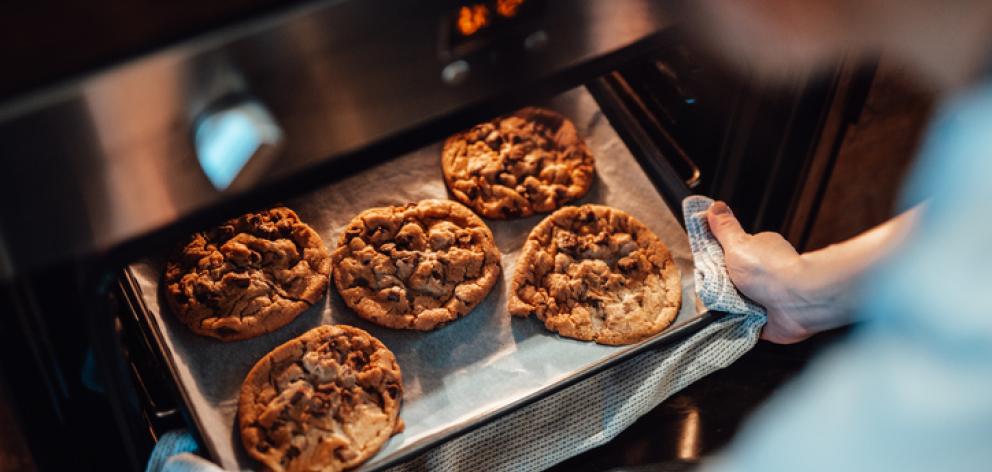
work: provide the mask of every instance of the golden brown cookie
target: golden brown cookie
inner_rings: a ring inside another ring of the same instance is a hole
[[[510,291],[509,312],[518,316],[536,315],[548,329],[568,337],[605,344],[627,344],[636,342],[660,332],[670,325],[677,315],[681,300],[680,273],[667,248],[651,230],[625,212],[601,205],[562,208],[544,219],[530,233],[517,263]]]
[[[288,208],[279,207],[240,216],[207,231],[195,233],[185,245],[167,262],[164,277],[164,295],[173,313],[196,333],[227,341],[246,339],[272,331],[285,325],[322,298],[328,283],[330,268],[329,254],[318,234]]]
[[[442,166],[445,182],[455,198],[486,218],[501,219],[529,216],[536,213],[547,213],[586,194],[592,183],[594,172],[594,159],[589,149],[579,136],[572,122],[556,112],[536,107],[528,107],[508,115],[499,117],[452,136],[445,141],[442,152]]]
[[[346,227],[332,256],[335,284],[345,303],[363,317],[377,324],[392,328],[430,330],[470,312],[490,291],[500,274],[500,256],[489,228],[467,208],[455,202],[444,200],[424,200],[402,206],[373,208],[360,213]]]
[[[257,362],[243,381],[238,404],[238,423],[243,444],[249,455],[274,471],[339,471],[355,467],[374,455],[390,436],[402,430],[402,421],[398,418],[402,397],[401,371],[392,352],[377,339],[361,329],[343,325],[317,327],[278,347]]]

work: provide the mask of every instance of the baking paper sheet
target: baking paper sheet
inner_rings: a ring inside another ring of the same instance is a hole
[[[361,469],[370,469],[456,431],[622,353],[638,349],[639,345],[613,347],[563,338],[545,330],[537,319],[512,319],[506,309],[508,283],[518,254],[527,235],[543,216],[511,221],[488,221],[502,255],[503,275],[486,299],[467,316],[429,333],[382,328],[367,322],[348,310],[331,284],[327,297],[284,328],[260,337],[234,343],[223,343],[191,333],[159,301],[162,260],[144,260],[129,267],[173,365],[208,449],[225,469],[250,469],[259,467],[244,453],[236,427],[236,403],[242,379],[258,359],[280,344],[322,323],[352,324],[372,333],[396,354],[404,379],[404,401],[401,414],[407,429],[394,437]],[[623,209],[641,220],[667,244],[682,272],[683,305],[673,328],[698,317],[692,285],[692,265],[686,234],[586,89],[580,86],[543,104],[571,118],[595,155],[597,178],[588,195],[579,203],[600,203]],[[329,250],[333,250],[340,232],[355,214],[370,207],[405,203],[426,198],[448,198],[440,167],[440,143],[389,161],[287,204],[320,233]]]

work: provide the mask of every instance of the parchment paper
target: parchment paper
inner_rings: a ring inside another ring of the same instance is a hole
[[[506,310],[508,284],[518,253],[529,232],[544,215],[525,219],[508,221],[487,220],[502,254],[503,275],[488,297],[467,316],[429,333],[387,329],[368,323],[347,309],[331,283],[327,297],[284,328],[262,337],[226,344],[190,333],[160,302],[158,285],[162,274],[162,260],[150,259],[132,264],[130,268],[174,368],[208,449],[225,469],[258,468],[244,453],[236,427],[236,402],[242,379],[261,356],[280,344],[322,323],[339,323],[357,326],[380,338],[397,356],[404,378],[404,401],[401,414],[407,429],[389,440],[380,452],[362,467],[366,470],[468,425],[614,356],[636,349],[641,345],[614,347],[562,338],[545,330],[537,319],[512,319]],[[682,272],[683,304],[678,317],[670,330],[697,317],[688,239],[681,226],[585,88],[579,87],[543,103],[573,120],[595,155],[597,178],[588,195],[579,203],[600,203],[623,209],[641,220],[667,244]],[[370,207],[404,203],[427,198],[448,198],[440,168],[440,143],[389,161],[287,204],[319,232],[328,248],[333,251],[341,229],[359,212]]]

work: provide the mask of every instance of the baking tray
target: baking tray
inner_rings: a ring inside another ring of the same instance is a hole
[[[560,337],[545,330],[537,319],[511,318],[506,309],[508,281],[526,236],[543,216],[510,221],[488,221],[502,255],[503,275],[486,299],[467,316],[428,333],[382,328],[365,321],[349,310],[331,285],[325,299],[276,332],[240,342],[223,343],[193,334],[162,306],[159,283],[164,265],[160,256],[131,263],[126,270],[127,285],[152,331],[211,457],[226,469],[248,469],[258,467],[243,451],[236,426],[236,405],[241,381],[256,361],[273,348],[315,326],[328,323],[350,324],[371,332],[396,354],[404,378],[404,400],[401,412],[406,427],[358,470],[380,469],[413,456],[434,445],[468,431],[643,350],[670,343],[714,319],[699,303],[693,287],[692,264],[686,232],[585,88],[578,87],[537,105],[551,107],[573,120],[596,157],[596,179],[588,194],[577,203],[600,203],[623,209],[640,219],[666,243],[682,273],[683,305],[671,328],[641,343],[625,346],[606,346]],[[301,198],[285,202],[319,233],[332,251],[341,230],[355,214],[366,208],[448,196],[440,172],[440,142],[341,180]]]

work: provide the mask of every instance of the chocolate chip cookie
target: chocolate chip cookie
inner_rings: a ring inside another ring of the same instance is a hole
[[[500,272],[500,256],[489,228],[467,208],[455,202],[444,200],[424,200],[414,204],[369,209],[356,216],[346,227],[332,256],[335,284],[345,303],[363,317],[382,326],[405,329],[430,330],[470,312],[491,290]]]
[[[401,372],[393,353],[378,340],[363,330],[345,325],[325,326],[317,327],[278,347],[257,362],[243,382],[238,403],[238,423],[243,444],[249,455],[274,471],[339,471],[355,467],[374,455],[390,436],[402,430],[402,422],[398,417],[402,396]]]
[[[511,285],[509,308],[511,314],[521,316],[536,315],[548,329],[568,337],[605,344],[627,344],[636,342],[660,332],[670,325],[677,315],[681,301],[680,273],[667,248],[651,230],[625,212],[601,205],[562,208],[546,218],[532,230],[521,253]]]
[[[173,313],[194,332],[226,341],[246,339],[279,329],[322,298],[329,280],[330,256],[319,235],[288,208],[279,207],[234,218],[215,228],[197,233],[167,262],[164,277],[164,295]]]
[[[594,159],[588,147],[579,136],[572,122],[556,112],[541,108],[530,107],[477,125],[446,140],[442,152],[442,166],[445,182],[455,198],[486,218],[501,219],[529,216],[536,213],[547,213],[586,194],[592,183],[594,172]]]

